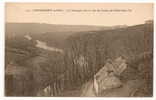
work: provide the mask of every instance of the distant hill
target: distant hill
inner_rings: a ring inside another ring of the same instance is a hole
[[[6,27],[5,30],[6,34],[6,38],[7,40],[10,39],[12,40],[18,37],[22,37],[27,34],[31,35],[33,38],[34,39],[38,39],[47,42],[48,45],[55,46],[63,45],[63,41],[69,36],[79,32],[85,32],[94,31],[105,30],[117,28],[126,27],[125,25],[119,25],[111,27],[101,26],[84,25],[63,25],[51,24],[29,23],[6,23]]]
[[[90,31],[102,30],[111,29],[114,27],[114,28],[118,28],[125,27],[125,25],[122,26],[122,25],[110,27],[103,26],[99,26],[85,25],[64,25],[50,24],[46,24],[42,23],[44,24],[36,23],[6,23],[6,34],[9,35],[14,35],[27,34],[31,33],[36,34],[46,33],[55,32],[60,32],[58,33],[62,32],[60,33],[64,32],[64,34],[72,34],[74,32]]]
[[[106,28],[109,28],[107,27],[99,27],[91,26],[75,25],[60,25],[48,24],[32,23],[6,23],[6,33],[9,34],[14,34],[16,35],[21,34],[25,34],[32,33],[39,34],[49,32],[74,32],[87,31],[94,30],[98,30]]]

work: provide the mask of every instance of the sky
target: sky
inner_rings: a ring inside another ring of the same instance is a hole
[[[150,20],[153,19],[153,9],[154,7],[152,3],[6,3],[5,10],[6,18],[6,22],[27,23],[40,23],[55,24],[76,25],[100,25],[105,26],[124,25],[132,25],[141,24],[145,22],[146,20]]]

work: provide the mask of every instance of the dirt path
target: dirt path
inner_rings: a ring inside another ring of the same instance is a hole
[[[142,86],[143,82],[142,82],[139,80],[130,80],[126,82],[122,87],[108,90],[102,92],[101,95],[97,95],[100,97],[130,97],[133,92],[139,87]],[[93,90],[93,82],[91,81],[87,82],[82,88],[82,92],[81,96],[84,97],[96,97],[96,96]]]

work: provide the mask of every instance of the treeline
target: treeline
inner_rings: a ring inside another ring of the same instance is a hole
[[[86,70],[83,74],[85,74],[88,76],[83,75],[81,76],[85,76],[85,78],[90,77],[96,73],[100,68],[104,66],[106,60],[109,59],[114,59],[120,56],[124,57],[129,63],[133,57],[135,60],[136,55],[139,55],[144,53],[145,52],[153,52],[153,25],[151,24],[145,24],[141,25],[133,26],[131,27],[118,29],[101,31],[97,31],[90,33],[80,33],[69,38],[68,39],[68,51],[70,52],[68,56],[66,56],[70,58],[69,59],[73,60],[76,58],[80,58],[78,57],[83,56],[88,64],[86,67],[80,67],[85,69]],[[79,66],[76,67],[76,65],[73,65],[69,67],[71,68],[73,67],[78,70]],[[76,73],[77,77],[76,79],[79,79],[78,75],[83,73]],[[85,68],[87,67],[87,71]]]

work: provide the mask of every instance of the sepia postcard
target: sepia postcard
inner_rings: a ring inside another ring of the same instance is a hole
[[[5,4],[5,88],[5,96],[10,97],[153,97],[153,26],[154,16],[153,12],[154,8],[154,3],[27,3],[9,2]]]

